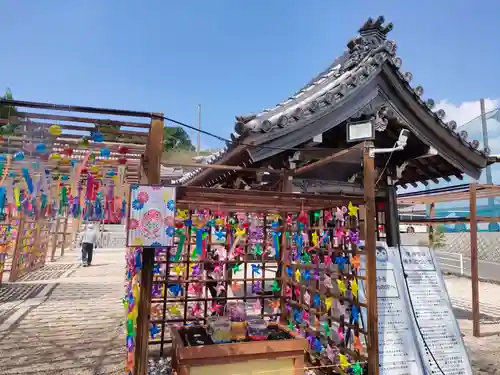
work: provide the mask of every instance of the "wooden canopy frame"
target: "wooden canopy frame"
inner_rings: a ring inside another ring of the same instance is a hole
[[[51,160],[45,161],[44,166],[52,171],[57,167],[57,175],[70,177],[67,183],[75,187],[79,179],[86,176],[80,172],[86,165],[90,152],[97,152],[105,147],[111,152],[109,157],[96,157],[98,168],[105,171],[109,168],[116,168],[118,172],[118,179],[117,183],[118,195],[124,195],[127,183],[145,182],[151,184],[160,184],[160,161],[163,148],[163,114],[157,113],[114,109],[1,99],[0,103],[17,109],[16,113],[8,118],[0,120],[0,127],[12,124],[18,125],[18,131],[13,135],[7,135],[0,139],[0,153],[8,154],[6,166],[2,179],[2,184],[9,183],[12,178],[8,176],[8,170],[15,172],[20,177],[23,166],[29,168],[34,175],[42,173],[31,168],[38,154],[23,148],[29,142],[33,148],[36,143],[45,143],[47,154],[63,153],[63,149],[71,149],[72,153],[71,159],[79,160],[78,169],[67,163]],[[99,132],[110,138],[102,142],[93,142],[89,136],[91,132]],[[61,131],[60,135],[48,136],[46,130],[52,125],[58,125]],[[12,162],[12,157],[9,155],[19,151],[25,151],[25,160]],[[54,185],[53,193],[58,195],[58,187]],[[79,219],[72,229],[77,230],[79,226]],[[83,137],[87,138],[89,142],[81,143]],[[81,112],[89,116],[80,116]],[[125,165],[120,159],[126,159]],[[120,150],[123,145],[126,151]]]
[[[78,106],[14,100],[1,100],[2,104],[18,108],[17,116],[12,116],[7,119],[0,119],[0,126],[11,124],[19,125],[23,130],[18,134],[5,136],[0,143],[0,152],[7,153],[12,153],[23,150],[23,145],[30,142],[50,142],[47,146],[47,153],[61,153],[66,148],[72,149],[72,159],[84,160],[86,154],[90,151],[98,152],[105,146],[110,152],[110,156],[106,158],[96,156],[96,165],[105,170],[112,167],[126,166],[125,181],[129,183],[139,183],[142,173],[141,156],[147,154],[151,160],[150,152],[154,149],[153,144],[158,144],[157,148],[162,151],[163,135],[163,114],[155,113],[93,107]],[[59,174],[71,176],[72,169],[71,165],[49,160],[45,163],[50,170],[57,166]],[[48,136],[43,132],[52,125],[58,125],[61,130],[61,134],[57,136]],[[110,138],[103,142],[93,142],[89,134],[97,131]],[[150,140],[153,128],[157,128],[156,123],[161,124],[161,131],[155,130],[154,141]],[[122,145],[128,150],[125,154],[118,151]],[[89,141],[86,145],[82,145],[81,141],[85,136]],[[25,151],[26,159],[30,159],[31,153]],[[20,168],[13,163],[14,172]],[[126,159],[126,164],[121,164],[120,159]],[[77,113],[91,114],[89,116],[81,116]],[[31,109],[24,112],[19,109]],[[150,144],[150,150],[146,151]]]
[[[405,194],[397,199],[398,204],[426,204],[430,205],[429,219],[413,219],[400,221],[401,223],[410,224],[422,224],[429,225],[429,236],[432,236],[433,226],[437,224],[466,223],[470,223],[471,265],[472,295],[472,305],[473,335],[480,338],[480,312],[479,289],[478,254],[478,246],[477,242],[478,238],[477,223],[483,223],[500,222],[500,217],[493,217],[477,216],[477,199],[495,197],[500,195],[500,186],[497,185],[473,183],[453,190],[436,189],[436,192],[428,191],[411,194]],[[435,204],[439,203],[457,201],[463,201],[468,199],[470,206],[470,215],[467,217],[445,218],[435,218]]]

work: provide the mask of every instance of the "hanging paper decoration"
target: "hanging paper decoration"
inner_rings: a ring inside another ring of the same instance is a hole
[[[91,132],[91,137],[93,141],[97,143],[104,142],[104,136],[101,132],[97,131],[95,132]]]
[[[119,145],[118,152],[123,155],[129,153],[129,148],[125,146],[121,145],[120,147]]]
[[[49,155],[49,160],[52,160],[57,161],[61,159],[61,155],[58,153],[54,153]]]
[[[53,125],[52,125],[48,128],[49,134],[53,136],[57,136],[61,135],[62,131],[61,127],[59,125],[55,124]]]
[[[273,241],[275,253],[277,257],[279,257],[280,245],[280,240],[281,232],[277,231],[273,231]]]
[[[24,152],[20,151],[18,152],[16,152],[13,156],[13,160],[16,161],[20,161],[24,160],[25,156]]]
[[[24,178],[28,188],[29,194],[33,194],[34,190],[33,182],[32,181],[31,177],[27,168],[22,168],[22,174]]]
[[[0,215],[4,213],[5,204],[6,200],[6,187],[4,186],[0,186]]]

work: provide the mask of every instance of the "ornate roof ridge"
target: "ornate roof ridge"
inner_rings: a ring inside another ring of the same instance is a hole
[[[478,140],[467,141],[468,133],[464,130],[457,133],[457,123],[452,120],[445,123],[446,112],[442,109],[433,110],[436,102],[432,99],[422,100],[424,89],[420,84],[414,88],[410,86],[413,76],[411,72],[401,72],[402,59],[396,55],[397,46],[394,42],[386,39],[387,34],[393,29],[392,23],[384,25],[384,17],[380,16],[375,21],[370,18],[365,22],[359,30],[359,35],[347,43],[348,50],[331,64],[328,69],[319,74],[305,86],[290,97],[272,108],[263,110],[259,113],[241,116],[236,116],[235,132],[231,134],[231,142],[227,142],[223,151],[216,153],[212,159],[206,161],[210,164],[217,163],[222,157],[237,144],[238,139],[243,139],[253,133],[267,133],[276,128],[284,128],[304,119],[316,112],[327,109],[341,100],[365,82],[373,73],[377,72],[387,62],[392,65],[415,98],[438,123],[477,153],[488,156],[490,152],[489,148],[478,150],[480,144]],[[204,169],[198,168],[175,182],[182,184],[187,182],[200,173]]]

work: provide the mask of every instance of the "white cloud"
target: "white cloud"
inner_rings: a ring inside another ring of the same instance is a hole
[[[457,105],[452,103],[445,99],[437,103],[435,109],[442,109],[446,112],[445,122],[453,120],[457,123],[460,128],[461,125],[468,124],[465,128],[469,134],[468,140],[477,139],[480,143],[480,147],[482,147],[482,134],[481,121],[478,117],[480,116],[480,100],[465,102]],[[496,154],[500,155],[500,125],[498,121],[494,119],[488,119],[487,121],[489,144],[492,154]],[[486,113],[495,109],[500,108],[500,99],[495,99],[487,98],[485,101],[485,109]],[[464,183],[464,181],[473,181],[466,177],[463,181],[453,178],[451,182],[440,181],[440,185],[430,184],[431,189],[433,188]],[[496,165],[491,168],[494,183],[500,183],[500,165]],[[398,188],[398,193],[406,193],[423,190],[425,187],[420,183],[418,188],[414,188],[409,185],[407,189]],[[485,183],[485,173],[483,172],[480,180]],[[469,122],[472,120],[477,118],[477,121]]]
[[[446,114],[445,121],[447,122],[453,120],[460,126],[480,116],[480,100],[474,101],[464,102],[458,105],[449,102],[445,99],[446,100],[442,100],[436,104],[435,108],[444,110]],[[494,99],[486,98],[485,101],[485,111],[488,112],[492,110],[500,107],[500,99]]]

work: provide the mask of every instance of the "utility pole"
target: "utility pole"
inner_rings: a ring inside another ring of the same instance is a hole
[[[198,125],[197,144],[197,156],[201,155],[200,154],[201,133],[201,104],[198,104]]]
[[[480,99],[481,121],[482,125],[483,145],[484,148],[489,148],[488,138],[488,131],[487,126],[485,106],[484,99],[482,98]],[[486,166],[486,184],[493,184],[491,169],[491,166]],[[495,198],[490,196],[488,199],[488,211],[493,210],[494,206],[494,202]]]

